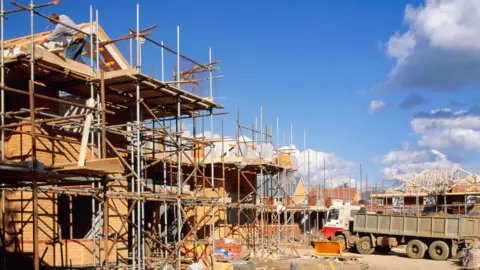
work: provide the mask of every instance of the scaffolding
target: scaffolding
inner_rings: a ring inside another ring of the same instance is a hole
[[[220,60],[214,61],[209,48],[207,64],[202,64],[180,53],[180,28],[177,27],[176,50],[172,49],[151,37],[156,25],[140,28],[140,6],[136,5],[136,25],[125,36],[110,39],[99,24],[99,12],[90,7],[90,22],[75,27],[63,25],[85,35],[84,64],[66,58],[58,44],[38,45],[37,41],[44,39],[50,32],[34,33],[34,19],[39,18],[53,20],[40,11],[45,7],[59,5],[59,1],[25,6],[12,0],[10,10],[5,9],[4,0],[0,0],[1,55],[1,146],[0,181],[2,189],[2,267],[7,268],[13,264],[20,269],[18,258],[28,258],[25,268],[56,267],[76,267],[150,269],[169,266],[178,269],[199,261],[214,269],[216,241],[227,238],[237,239],[250,252],[261,259],[286,254],[295,254],[296,227],[303,214],[309,220],[311,213],[318,213],[326,209],[320,205],[300,205],[291,201],[293,191],[290,182],[297,169],[291,161],[292,149],[281,147],[277,119],[276,144],[273,138],[273,127],[260,121],[260,129],[253,122],[251,127],[242,126],[238,112],[236,138],[225,137],[222,120],[221,136],[215,136],[214,117],[225,114],[223,107],[214,101],[213,80],[223,77],[215,74]],[[15,13],[28,13],[30,17],[30,35],[4,41],[5,18]],[[142,50],[147,46],[155,47],[160,55],[161,79],[156,79],[153,66],[149,76],[142,65]],[[166,78],[165,51],[176,57],[175,68],[170,81]],[[129,60],[125,59],[115,44],[129,41]],[[200,83],[208,84],[209,97],[200,97],[195,91]],[[181,71],[181,61],[187,61],[192,67]],[[204,129],[206,119],[209,123],[209,130]],[[191,122],[191,131],[186,128]]]

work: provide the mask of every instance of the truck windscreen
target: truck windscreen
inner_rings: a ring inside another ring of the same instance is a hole
[[[339,209],[333,209],[329,211],[328,210],[327,221],[327,222],[333,220],[338,220],[339,216]]]

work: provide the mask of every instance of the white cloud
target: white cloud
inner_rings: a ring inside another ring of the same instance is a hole
[[[372,114],[373,114],[379,111],[385,107],[386,105],[386,103],[382,101],[376,100],[372,100],[369,105],[369,113]]]
[[[459,165],[448,159],[446,155],[436,150],[410,150],[404,143],[401,149],[389,152],[384,156],[376,159],[375,161],[385,166],[382,171],[382,178],[387,179],[393,179],[395,175],[404,176],[411,173],[419,173],[427,169],[450,169]]]
[[[411,125],[415,132],[419,134],[427,133],[433,131],[443,130],[462,129],[473,129],[475,130],[480,129],[480,117],[476,116],[455,115],[455,112],[453,117],[425,118],[421,116],[418,116],[412,119]]]
[[[410,122],[412,128],[415,133],[420,136],[417,143],[418,149],[409,149],[408,144],[403,144],[399,150],[392,151],[380,158],[375,159],[376,162],[384,165],[382,175],[384,179],[391,179],[395,174],[399,175],[403,175],[414,172],[419,173],[424,170],[429,169],[450,169],[461,166],[450,157],[454,157],[458,161],[457,155],[470,151],[480,151],[480,108],[475,106],[467,110],[452,111],[448,108],[435,109],[428,112],[419,112]],[[440,151],[446,151],[450,155],[448,156]]]
[[[456,116],[464,115],[464,114],[468,112],[465,110],[460,110],[458,111],[457,111],[453,114]]]
[[[427,4],[423,7],[416,8],[411,5],[408,5],[405,12],[405,19],[419,32],[430,38],[431,45],[434,47],[451,48],[465,48],[480,49],[480,29],[478,26],[478,19],[480,16],[480,2],[468,0],[426,0]]]
[[[339,157],[334,153],[330,153],[312,150],[311,148],[304,151],[295,150],[293,155],[295,164],[297,164],[299,174],[303,176],[306,181],[308,180],[308,173],[310,170],[310,181],[312,185],[323,185],[325,178],[325,183],[327,186],[337,186],[343,183],[348,183],[350,182],[353,187],[355,184],[355,179],[353,176],[358,174],[357,170],[358,166],[358,163],[347,161]],[[292,147],[296,150],[295,146]]]
[[[419,173],[424,170],[429,169],[451,169],[461,166],[457,161],[461,160],[461,156],[470,151],[476,152],[480,151],[480,107],[474,106],[468,110],[463,110],[453,111],[448,108],[435,109],[428,112],[421,112],[414,116],[410,123],[413,130],[419,137],[417,144],[418,148],[410,150],[408,144],[403,144],[399,150],[392,151],[381,157],[377,157],[374,161],[383,165],[382,175],[384,179],[392,179],[394,174],[403,175],[414,172]],[[442,150],[449,154],[448,157]]]
[[[480,1],[473,0],[427,0],[425,4],[417,7],[407,4],[404,14],[404,22],[409,30],[402,32],[398,32],[391,36],[386,43],[386,53],[389,57],[394,59],[394,65],[385,84],[379,88],[384,89],[408,89],[431,90],[442,90],[446,91],[455,90],[470,86],[480,86],[480,25],[477,20],[480,16]]]
[[[469,151],[480,151],[480,117],[478,113],[478,108],[474,107],[468,111],[461,110],[454,112],[449,109],[432,110],[428,113],[420,113],[412,119],[411,124],[414,131],[421,136],[418,142],[419,147],[423,148],[444,149],[463,149]]]
[[[413,34],[410,32],[401,35],[397,33],[390,38],[387,45],[387,52],[388,56],[397,59],[398,62],[401,62],[407,58],[412,53],[416,46],[416,41]]]
[[[467,129],[453,129],[451,130],[442,130],[436,133],[428,133],[423,135],[418,142],[419,146],[423,148],[436,148],[441,149],[458,147],[466,150],[473,151],[480,151],[480,132],[475,130]]]

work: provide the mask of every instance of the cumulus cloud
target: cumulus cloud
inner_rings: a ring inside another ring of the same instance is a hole
[[[457,146],[463,148],[466,150],[480,151],[480,132],[472,130],[466,129],[455,129],[453,130],[443,130],[439,133],[435,134],[427,134],[422,136],[418,143],[420,147],[439,148],[452,148]]]
[[[432,149],[422,150],[409,149],[408,145],[405,144],[399,149],[388,153],[382,157],[377,157],[375,161],[385,166],[382,171],[382,179],[393,179],[397,176],[405,176],[412,173],[419,173],[427,169],[450,169],[459,165],[452,161],[446,155],[437,150]]]
[[[386,106],[386,103],[382,101],[378,100],[372,100],[369,105],[369,113],[372,114],[376,113],[382,109]]]
[[[463,164],[462,156],[469,152],[476,152],[480,151],[480,107],[474,106],[467,110],[453,110],[449,108],[436,109],[425,112],[417,113],[413,118],[410,123],[413,130],[419,137],[415,149],[410,149],[408,144],[403,144],[398,150],[392,151],[381,157],[374,158],[374,161],[384,166],[382,173],[383,179],[392,179],[394,175],[403,175],[414,172],[418,173],[426,169],[448,169],[460,167],[460,161]]]
[[[327,187],[338,186],[345,184],[353,186],[355,185],[355,180],[353,176],[356,171],[358,164],[354,162],[345,160],[339,157],[334,153],[330,153],[308,149],[304,151],[300,151],[292,146],[295,150],[293,153],[294,161],[298,168],[298,173],[307,181],[309,171],[310,173],[310,180],[312,185],[323,185],[325,180],[325,184]]]
[[[418,106],[428,103],[428,99],[427,101],[422,95],[414,93],[411,93],[406,99],[400,103],[400,108],[405,109],[411,109]]]
[[[380,88],[384,90],[399,89],[407,89],[445,91],[457,90],[470,86],[480,86],[480,25],[478,21],[480,14],[480,1],[464,0],[427,0],[425,4],[420,6],[407,5],[404,14],[404,22],[407,27],[406,31],[394,33],[385,44],[387,56],[393,59],[394,64],[386,82]]]
[[[420,138],[418,144],[420,148],[447,149],[463,149],[469,151],[480,151],[480,107],[472,107],[469,111],[464,110],[454,111],[447,108],[417,114],[411,121],[411,125],[415,133],[419,134]]]

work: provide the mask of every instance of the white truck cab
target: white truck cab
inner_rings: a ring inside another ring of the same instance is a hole
[[[328,208],[327,213],[326,222],[324,226],[324,237],[330,238],[334,236],[336,232],[340,231],[349,230],[349,221],[352,221],[354,216],[361,208],[361,206],[353,205],[348,204],[350,203],[345,203],[341,200],[333,200],[332,205]]]

